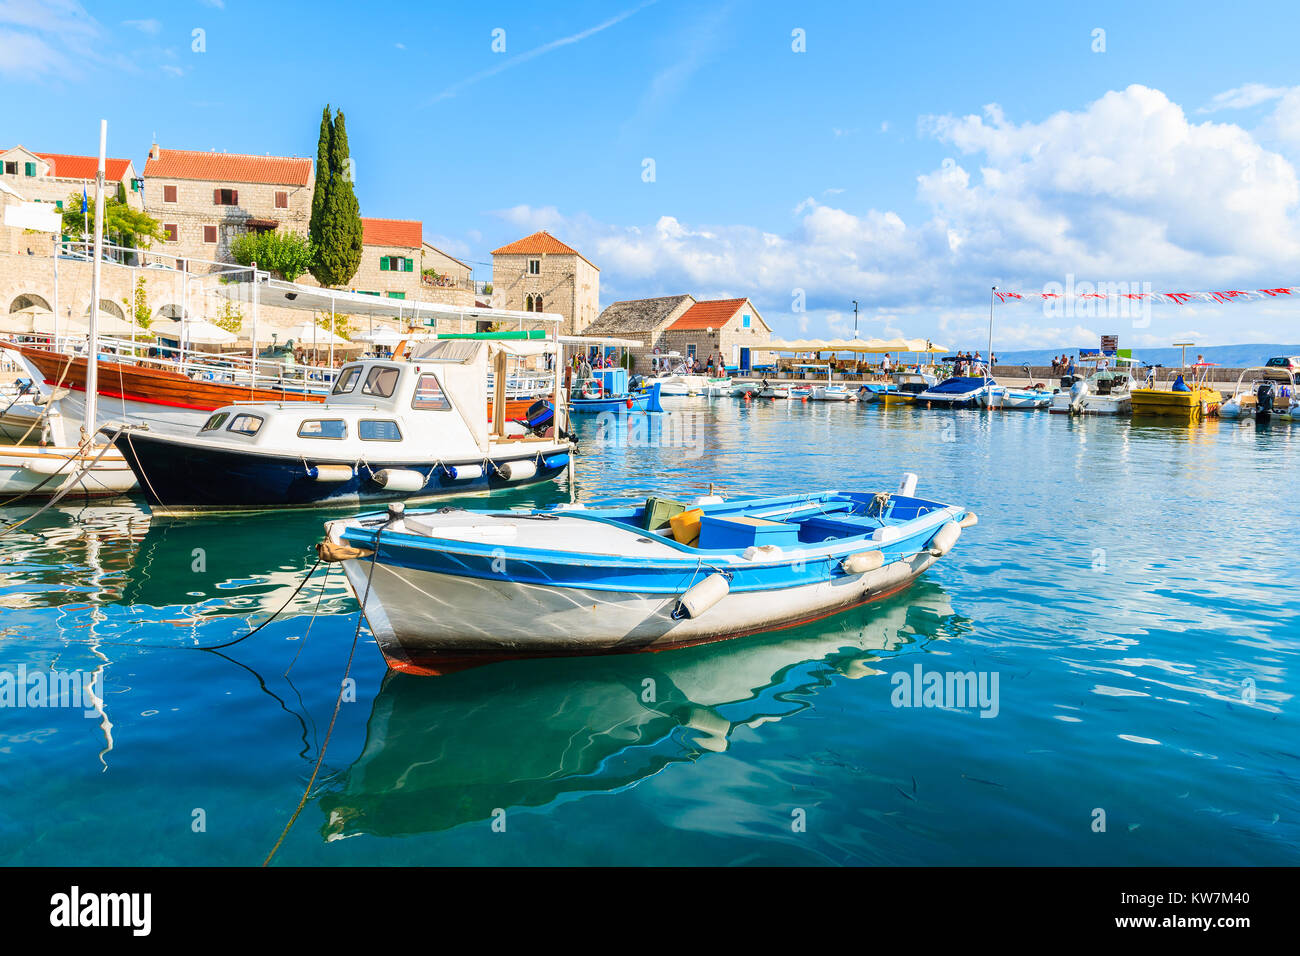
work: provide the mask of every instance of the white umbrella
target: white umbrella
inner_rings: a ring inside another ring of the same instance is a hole
[[[348,340],[341,337],[327,329],[309,322],[305,322],[300,325],[287,329],[278,330],[280,343],[285,343],[292,338],[297,347],[308,348],[314,345],[318,347],[327,347],[332,344],[337,345],[348,344]]]
[[[188,344],[219,345],[230,344],[238,340],[236,335],[206,320],[190,319],[185,324],[185,339]],[[150,331],[155,331],[168,337],[180,339],[182,324],[177,320],[169,320],[165,328],[160,325],[153,326]]]
[[[388,347],[394,347],[404,340],[412,338],[411,334],[405,334],[389,328],[381,328],[360,333],[353,337],[353,341],[358,341]]]

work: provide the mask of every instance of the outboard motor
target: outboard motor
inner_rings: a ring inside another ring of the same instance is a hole
[[[1060,387],[1064,389],[1070,389],[1076,383],[1083,380],[1079,375],[1065,375],[1060,378]]]
[[[1256,397],[1257,401],[1255,415],[1256,422],[1265,422],[1270,420],[1274,409],[1275,391],[1273,382],[1266,381],[1260,383],[1256,390]]]
[[[1089,390],[1086,380],[1074,376],[1073,383],[1069,386],[1070,402],[1070,411],[1076,413],[1081,412],[1083,399],[1089,394]]]

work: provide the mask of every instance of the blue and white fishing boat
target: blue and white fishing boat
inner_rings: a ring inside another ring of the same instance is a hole
[[[991,379],[981,376],[954,376],[917,394],[915,398],[916,403],[953,408],[969,408],[978,405],[982,396],[993,386],[998,384]]]
[[[419,347],[410,361],[368,360],[344,365],[326,402],[239,403],[216,409],[194,434],[157,433],[128,426],[114,440],[152,506],[170,512],[257,510],[315,506],[335,507],[481,492],[552,479],[568,467],[573,444],[554,429],[554,418],[528,425],[506,421],[504,375],[494,394],[492,424],[488,422],[486,374],[490,355],[503,373],[507,355],[538,355],[554,347],[552,340],[528,341],[443,339]]]
[[[569,402],[570,413],[597,414],[607,412],[617,413],[624,411],[661,412],[660,396],[661,382],[653,381],[645,388],[630,388],[627,370],[622,368],[597,369],[591,377],[580,380],[574,384]]]
[[[915,497],[916,476],[908,474],[896,493],[823,492],[768,497],[706,498],[670,504],[690,510],[661,527],[664,499],[615,500],[531,510],[471,511],[457,508],[413,513],[400,508],[329,523],[319,550],[324,559],[341,561],[383,654],[393,669],[435,674],[503,658],[656,651],[725,639],[809,621],[888,596],[905,587],[954,546],[963,529],[977,523],[969,509]],[[697,538],[682,542],[697,527]]]

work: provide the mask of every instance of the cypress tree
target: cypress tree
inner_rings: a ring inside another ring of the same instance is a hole
[[[330,111],[328,103],[323,111],[319,136],[314,187],[309,225],[309,236],[313,247],[320,248],[322,239],[322,220],[331,179],[330,154],[333,126],[330,117]],[[323,284],[314,262],[310,272]]]
[[[344,116],[341,111],[336,111],[330,142],[329,162],[332,174],[322,213],[317,269],[312,272],[323,286],[340,286],[346,284],[355,274],[360,265],[362,254],[362,227],[359,211],[359,205],[350,173],[349,153]]]

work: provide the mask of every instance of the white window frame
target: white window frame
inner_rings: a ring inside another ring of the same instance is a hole
[[[527,266],[527,274],[535,276],[540,274],[541,258],[529,258]]]

